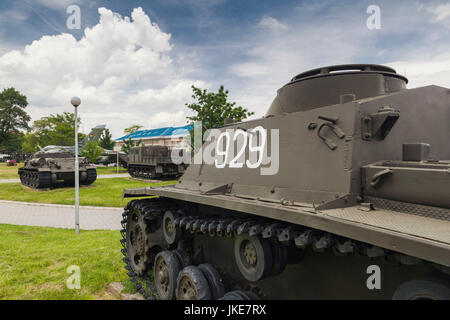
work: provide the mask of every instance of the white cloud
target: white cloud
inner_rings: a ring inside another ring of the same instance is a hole
[[[434,15],[434,19],[432,19],[436,22],[443,22],[447,20],[447,24],[449,22],[450,18],[450,3],[446,4],[443,4],[432,7],[429,8],[429,11]]]
[[[152,128],[152,124],[154,123],[158,123],[160,127],[172,126],[175,121],[181,125],[183,125],[187,124],[186,121],[186,115],[183,109],[178,111],[172,113],[168,112],[160,112],[152,116],[147,120],[144,122],[144,126],[148,128]]]
[[[135,123],[143,124],[147,127],[154,127],[170,125],[184,125],[185,103],[191,100],[191,85],[206,86],[204,82],[195,81],[179,70],[191,70],[189,66],[179,66],[171,56],[172,47],[170,34],[164,32],[154,23],[150,19],[141,8],[134,9],[130,17],[123,17],[105,8],[98,8],[100,19],[98,24],[84,31],[84,35],[79,41],[69,34],[61,34],[54,36],[44,36],[28,45],[22,50],[10,51],[0,57],[0,88],[13,86],[28,97],[29,105],[28,110],[34,119],[53,113],[73,110],[69,102],[72,96],[77,95],[81,97],[82,103],[79,109],[84,127],[88,128],[100,124],[107,124],[115,137],[122,135],[123,128]]]
[[[288,29],[287,25],[284,24],[280,22],[276,19],[272,17],[268,16],[264,17],[263,17],[259,23],[259,26],[262,27],[267,28],[273,31],[284,31]]]
[[[272,70],[269,66],[265,66],[260,64],[261,63],[253,62],[246,62],[242,63],[236,64],[230,67],[231,72],[240,77],[246,77],[261,76],[270,74]]]
[[[450,88],[450,54],[443,54],[438,56],[435,56],[433,60],[426,60],[421,57],[417,59],[390,62],[389,65],[395,68],[400,73],[406,76],[409,80],[408,88],[411,88],[432,85],[437,85]]]

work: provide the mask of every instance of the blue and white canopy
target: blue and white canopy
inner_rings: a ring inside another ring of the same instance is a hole
[[[189,135],[189,130],[191,130],[191,125],[188,125],[180,127],[169,127],[161,128],[146,130],[140,130],[135,132],[116,139],[114,140],[119,142],[124,141],[129,139],[136,140],[146,139],[163,138],[172,138],[184,136]]]

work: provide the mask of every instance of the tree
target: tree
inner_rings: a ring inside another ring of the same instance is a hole
[[[127,154],[127,156],[130,152],[132,147],[138,146],[140,145],[142,141],[141,140],[137,141],[133,141],[130,137],[130,139],[124,141],[124,145],[122,145],[121,150],[123,152]]]
[[[137,131],[138,131],[144,127],[140,125],[133,125],[129,127],[124,129],[124,134],[131,134]]]
[[[53,145],[57,145],[64,146],[74,145],[75,141],[74,133],[75,129],[75,118],[73,113],[65,112],[61,114],[51,115],[47,117],[44,117],[39,120],[34,121],[32,128],[32,132],[36,135],[41,146]],[[80,119],[78,119],[78,123],[81,123]]]
[[[20,132],[13,132],[9,134],[8,135],[7,139],[3,141],[0,145],[0,151],[6,153],[11,154],[16,152],[21,153],[23,140],[24,140],[24,133]]]
[[[98,160],[102,153],[102,149],[100,147],[97,142],[92,141],[88,141],[84,146],[82,150],[81,151],[81,156],[88,158],[91,163],[95,163]]]
[[[23,134],[20,129],[26,130],[30,129],[28,123],[31,119],[25,110],[28,104],[26,96],[21,94],[21,93],[13,88],[9,88],[3,90],[0,94],[0,149],[7,151],[14,151],[20,148],[21,143],[20,139],[22,138]]]
[[[30,132],[24,134],[22,145],[22,149],[23,153],[28,154],[36,152],[38,148],[39,142],[38,137],[34,134]]]
[[[115,143],[112,139],[112,136],[109,130],[110,129],[105,129],[105,130],[99,141],[99,145],[104,149],[111,150],[114,148]]]
[[[78,132],[78,142],[81,143],[87,136],[88,135],[81,132]]]
[[[30,131],[24,135],[23,140],[22,147],[25,153],[33,153],[37,151],[39,146],[43,147],[50,145],[72,146],[75,142],[74,133],[75,126],[74,115],[68,112],[62,113],[64,114],[51,115],[47,117],[43,117],[39,120],[34,121]],[[86,134],[79,132],[78,135],[78,141],[81,142],[86,136]],[[80,119],[77,120],[81,123]]]
[[[206,89],[202,89],[192,86],[193,94],[192,96],[196,101],[190,104],[185,103],[187,107],[196,113],[194,116],[188,116],[187,118],[189,123],[194,127],[194,122],[198,121],[202,121],[202,132],[203,139],[206,138],[204,134],[207,129],[217,128],[223,126],[226,119],[230,119],[234,122],[239,122],[254,114],[254,112],[250,112],[241,106],[235,107],[236,103],[228,101],[228,95],[229,91],[224,89],[224,86],[220,86],[217,93],[210,92],[208,93]],[[190,132],[191,138],[191,146],[194,147],[194,132],[193,128]]]

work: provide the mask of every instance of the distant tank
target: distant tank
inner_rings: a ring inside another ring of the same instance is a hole
[[[119,166],[122,166],[123,168],[127,168],[128,164],[128,155],[122,152],[119,152],[118,158],[116,152],[109,150],[104,150],[99,159],[94,163],[99,164],[105,165],[107,166],[111,164],[116,164],[118,159],[119,163]]]
[[[49,188],[54,187],[57,181],[63,181],[69,184],[73,184],[75,179],[75,146],[59,146],[49,145],[37,152],[28,160],[24,161],[24,167],[19,169],[18,174],[23,185],[36,189]],[[83,157],[79,157],[80,185],[91,185],[96,179],[97,175],[96,168],[90,165],[89,160]],[[106,127],[105,125],[99,125],[91,129],[90,133],[78,145],[81,150],[88,141],[98,141],[103,133]]]
[[[299,74],[279,90],[264,118],[224,125],[203,144],[204,159],[210,149],[215,161],[191,164],[178,182],[172,186],[124,189],[123,197],[149,197],[130,201],[125,208],[121,229],[124,260],[128,274],[144,294],[151,296],[151,280],[160,299],[223,299],[227,300],[270,299],[450,299],[450,89],[436,86],[406,89],[407,79],[386,66],[364,64],[323,67]]]
[[[73,184],[75,177],[75,158],[73,153],[69,147],[52,146],[48,146],[33,155],[32,159],[25,161],[24,167],[19,168],[18,172],[22,184],[29,187],[37,189],[47,188],[51,188],[55,186],[57,181],[63,181],[69,184]],[[96,180],[97,176],[96,168],[90,165],[88,159],[83,157],[79,157],[80,185],[90,185]]]
[[[149,146],[140,146],[131,148],[128,158],[128,171],[130,176],[148,179],[154,179],[166,177],[178,177],[182,175],[187,167],[187,164],[175,164],[171,156],[174,151],[181,157],[187,152],[185,148],[179,148],[157,145],[151,145]]]

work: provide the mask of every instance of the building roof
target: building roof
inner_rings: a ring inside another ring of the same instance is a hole
[[[171,137],[184,136],[189,135],[189,131],[193,127],[190,125],[179,127],[169,127],[161,128],[146,130],[140,130],[122,137],[115,139],[115,141],[122,141],[130,139],[134,140],[147,139],[167,137]]]

